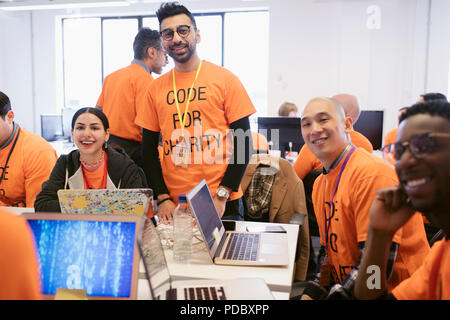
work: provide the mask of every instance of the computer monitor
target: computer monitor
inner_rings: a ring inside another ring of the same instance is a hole
[[[63,138],[63,126],[62,115],[54,114],[41,114],[41,135],[45,140],[50,141],[54,141],[59,140]]]
[[[63,137],[69,141],[72,141],[71,130],[72,132],[71,127],[72,119],[74,115],[78,109],[74,108],[63,108],[62,111],[63,132]]]
[[[359,132],[365,136],[371,143],[375,151],[376,150],[380,150],[382,146],[383,140],[383,126],[384,110],[362,110],[359,118],[357,122],[353,126],[354,130]]]
[[[297,117],[258,117],[258,132],[264,135],[271,146],[271,150],[281,150],[281,157],[285,158],[286,151],[290,151],[299,152],[304,143],[301,131],[301,118]]]

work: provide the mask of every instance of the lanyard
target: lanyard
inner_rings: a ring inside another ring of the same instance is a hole
[[[14,149],[18,139],[20,132],[20,127],[18,127],[18,131],[11,148],[8,155],[4,166],[3,169],[2,173],[0,177],[0,184],[3,181],[6,169],[11,155]]]
[[[104,167],[104,172],[102,184],[100,188],[98,189],[106,189],[107,180],[108,170],[108,156],[107,152],[105,152]],[[89,185],[87,177],[85,171],[85,169],[82,164],[81,166],[84,180],[84,183],[85,189],[92,189],[91,185],[90,187]]]
[[[326,246],[325,244],[326,251],[328,248],[328,231],[331,221],[332,216],[333,216],[332,212],[334,212],[334,197],[337,191],[341,176],[351,155],[354,151],[357,148],[353,145],[351,149],[348,153],[346,157],[339,173],[338,177],[332,196],[330,204],[330,217],[328,220],[327,216],[325,207],[324,210],[325,221],[324,219]],[[326,184],[326,178],[325,180],[325,186]]]
[[[188,112],[191,94],[193,87],[198,76],[202,65],[202,60],[200,60],[200,63],[197,70],[196,75],[189,91],[187,103],[186,101],[186,107],[184,112],[184,116],[182,117],[180,108],[178,100],[177,93],[175,77],[175,67],[173,70],[173,87],[176,105],[179,119],[182,132],[182,138],[184,135],[184,127],[186,119],[187,112]]]

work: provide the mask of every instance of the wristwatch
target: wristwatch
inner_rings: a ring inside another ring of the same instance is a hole
[[[219,198],[223,198],[228,199],[230,195],[230,193],[223,187],[219,186],[219,187],[216,192],[216,194]]]

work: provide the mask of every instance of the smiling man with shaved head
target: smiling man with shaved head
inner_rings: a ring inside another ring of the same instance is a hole
[[[315,98],[308,103],[304,109],[301,122],[303,138],[306,144],[323,165],[323,172],[315,181],[312,194],[314,209],[319,229],[321,247],[317,263],[316,279],[309,282],[301,299],[337,298],[351,297],[367,234],[370,206],[378,189],[396,185],[398,182],[394,169],[379,158],[352,144],[348,136],[352,129],[352,119],[346,115],[340,103],[333,98]],[[393,237],[387,271],[388,285],[393,287],[414,272],[428,252],[429,248],[420,214],[415,214]]]

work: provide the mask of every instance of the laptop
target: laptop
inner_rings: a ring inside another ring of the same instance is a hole
[[[85,290],[88,299],[115,299],[124,300],[137,298],[137,287],[139,276],[140,256],[136,241],[143,222],[144,217],[140,216],[70,214],[50,213],[25,213],[21,216],[26,218],[34,235],[40,268],[42,294],[45,299],[54,299],[58,289],[72,289]]]
[[[211,259],[215,264],[236,265],[267,266],[287,266],[289,262],[287,233],[268,233],[225,231],[223,223],[219,216],[205,179],[203,179],[200,183],[191,190],[187,195],[187,199],[196,218],[200,230],[208,249]]]
[[[146,215],[153,197],[153,191],[150,189],[75,189],[71,190],[57,190],[58,197],[61,209],[61,213],[74,214],[110,214],[133,215]]]
[[[142,231],[139,235],[138,240],[138,244],[145,270],[146,276],[150,290],[150,296],[152,300],[270,300],[274,299],[272,294],[265,281],[259,278],[247,278],[216,280],[186,280],[172,281],[168,268],[160,238],[157,230],[149,219],[145,219]]]

